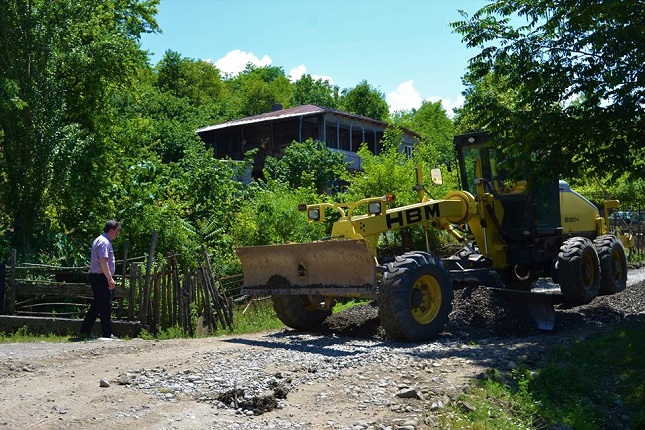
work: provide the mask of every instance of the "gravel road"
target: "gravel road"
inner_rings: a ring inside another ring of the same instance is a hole
[[[128,340],[99,340],[87,342],[12,344],[0,345],[0,429],[47,428],[86,429],[93,428],[138,427],[144,429],[234,429],[246,430],[289,429],[413,430],[437,428],[440,409],[457,399],[483,371],[492,367],[508,372],[520,364],[530,367],[540,365],[544,349],[554,344],[597,335],[617,321],[645,318],[645,269],[633,269],[629,271],[628,288],[622,293],[598,298],[586,306],[557,310],[555,331],[543,332],[535,329],[524,313],[509,309],[486,289],[456,292],[453,313],[444,333],[433,343],[403,344],[390,341],[382,335],[375,306],[365,305],[331,316],[320,333],[306,334],[287,330],[240,336],[160,341]],[[626,427],[618,420],[615,429]]]

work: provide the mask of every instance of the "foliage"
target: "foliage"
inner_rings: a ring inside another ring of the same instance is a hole
[[[224,95],[225,87],[220,76],[218,69],[209,62],[184,58],[176,51],[168,50],[156,66],[156,86],[163,92],[167,92],[180,99],[187,98],[193,106],[200,106],[208,104]]]
[[[278,319],[273,309],[272,303],[270,299],[256,299],[241,306],[234,306],[233,317],[234,323],[233,334],[252,333],[283,328],[284,324]],[[227,330],[224,334],[230,334]]]
[[[155,334],[157,335],[151,333],[144,329],[142,329],[138,336],[140,338],[144,340],[159,340],[178,339],[176,338],[182,339],[191,338],[192,336],[188,333],[178,326],[174,326]]]
[[[232,118],[251,116],[269,112],[275,104],[280,104],[284,107],[288,107],[292,96],[292,87],[282,68],[269,66],[259,67],[248,64],[245,71],[236,76],[225,81],[233,99],[230,113]]]
[[[346,170],[345,157],[343,153],[331,150],[323,143],[310,138],[303,142],[293,142],[284,149],[284,153],[281,158],[267,157],[265,161],[264,175],[268,180],[281,182],[295,188],[313,188],[319,193],[338,188],[337,179],[341,173]]]
[[[383,93],[374,88],[364,79],[355,88],[343,90],[341,106],[344,111],[383,121],[388,119],[389,111],[388,106]]]
[[[65,0],[53,2],[42,0],[23,2],[3,0],[0,4],[0,64],[0,126],[2,133],[0,144],[0,203],[12,219],[14,234],[11,241],[21,254],[31,256],[33,241],[39,236],[36,226],[43,221],[49,201],[69,203],[77,198],[87,204],[89,218],[92,209],[102,211],[104,190],[113,184],[107,173],[113,167],[115,150],[110,138],[113,119],[105,113],[109,98],[117,89],[131,88],[138,69],[145,61],[145,56],[139,48],[138,40],[142,33],[156,31],[156,0],[106,2],[94,0],[75,1]],[[86,187],[73,187],[81,173]],[[57,214],[66,211],[67,207],[57,207]]]
[[[389,193],[395,193],[397,207],[418,202],[418,195],[414,188],[416,184],[416,162],[400,150],[402,138],[402,131],[396,127],[388,127],[380,143],[384,146],[379,154],[374,154],[364,145],[359,149],[358,153],[361,158],[363,171],[355,172],[346,172],[343,177],[348,184],[345,194],[347,200],[353,201],[368,197],[380,196]]]
[[[454,154],[452,141],[455,133],[453,121],[447,115],[440,101],[434,102],[424,101],[418,109],[413,109],[409,111],[397,111],[392,119],[393,124],[413,131],[421,136],[421,144],[428,148],[434,148],[438,153],[442,154],[441,159],[442,164],[447,164],[453,161]]]
[[[397,200],[393,204],[397,207],[419,202],[419,195],[416,189],[416,170],[417,162],[416,158],[410,158],[403,152],[399,150],[403,133],[398,127],[387,127],[382,140],[383,150],[377,155],[371,153],[366,146],[362,146],[358,153],[362,160],[363,172],[349,172],[344,175],[345,181],[349,184],[343,197],[347,201],[355,201],[368,197],[381,196],[392,192]],[[382,235],[382,249],[385,254],[397,254],[408,249],[426,249],[425,240],[425,235],[421,227],[417,226],[411,229],[406,228],[402,230],[403,237],[392,232]],[[430,229],[428,238],[432,249],[437,250],[443,246],[440,232],[435,229]],[[436,189],[427,187],[430,192],[440,197],[444,195],[449,184]],[[429,168],[425,167],[424,177],[429,178]]]
[[[30,343],[39,342],[63,342],[68,340],[68,336],[63,336],[50,333],[49,334],[37,335],[30,333],[27,326],[23,326],[13,333],[7,333],[3,331],[0,331],[0,344],[5,343],[25,343],[32,342]]]
[[[290,105],[308,103],[381,119],[389,117],[384,95],[365,81],[340,93],[338,87],[306,75],[291,84],[281,67],[257,67],[250,64],[238,76],[224,75],[209,62],[184,57],[169,49],[155,66],[150,65],[138,42],[142,33],[159,31],[154,18],[158,1],[146,0],[26,2],[0,0],[0,62],[0,209],[0,257],[8,258],[11,248],[18,248],[20,259],[35,259],[48,264],[87,265],[91,241],[101,230],[106,219],[117,218],[123,223],[123,233],[115,243],[115,253],[122,255],[127,242],[129,257],[141,257],[149,252],[152,231],[158,231],[156,252],[163,256],[173,251],[182,263],[195,263],[195,252],[205,245],[219,270],[230,273],[240,269],[232,246],[242,243],[274,243],[311,240],[326,235],[329,225],[309,224],[296,208],[298,203],[324,201],[323,193],[336,192],[347,184],[338,180],[345,168],[344,155],[311,140],[286,147],[283,159],[268,158],[266,165],[267,184],[243,185],[240,181],[250,168],[252,153],[241,164],[215,160],[195,133],[196,128],[244,116],[268,112],[274,104]],[[406,125],[427,135],[418,152],[431,163],[443,162],[440,154],[447,118],[440,105],[428,104],[402,118]],[[361,183],[361,176],[343,176],[357,193],[375,190]],[[383,172],[374,170],[375,180],[392,189]],[[414,193],[407,189],[398,193],[401,199]]]
[[[267,187],[256,185],[250,192],[249,197],[234,217],[230,232],[235,246],[247,246],[277,244],[292,242],[308,242],[325,236],[325,225],[318,223],[309,223],[306,218],[297,208],[300,203],[308,201],[317,201],[318,197],[313,190],[306,188],[293,188],[286,184],[271,181]]]
[[[471,114],[470,124],[487,130],[502,139],[508,157],[519,158],[533,155],[536,159],[529,166],[551,175],[566,172],[575,177],[583,175],[618,176],[625,172],[634,177],[643,177],[645,151],[639,141],[644,132],[645,80],[645,27],[642,0],[608,1],[499,0],[487,5],[470,17],[462,12],[463,20],[451,25],[469,47],[481,48],[481,52],[471,60],[466,81],[473,89],[474,97],[467,96],[464,108]],[[505,105],[501,99],[509,96],[513,102]]]
[[[311,104],[321,107],[334,109],[338,109],[340,104],[340,95],[339,88],[329,83],[329,81],[320,79],[314,80],[311,75],[305,74],[293,84],[293,94],[291,102],[292,106],[297,106]]]

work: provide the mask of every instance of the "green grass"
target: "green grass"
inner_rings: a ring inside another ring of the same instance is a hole
[[[332,310],[333,313],[337,313],[351,308],[360,305],[367,304],[372,300],[364,299],[340,299],[336,304]]]
[[[0,332],[0,344],[5,343],[16,343],[39,342],[66,342],[69,340],[70,336],[52,334],[40,335],[33,334],[28,332],[28,328],[25,326],[12,333]]]
[[[645,317],[635,321],[624,322],[603,335],[568,345],[557,346],[548,353],[546,367],[531,370],[521,367],[506,375],[494,369],[456,404],[441,412],[440,418],[443,427],[479,429],[537,429],[558,427],[585,430],[620,428],[640,429],[645,428]]]
[[[234,324],[234,328],[232,332],[225,330],[218,330],[217,335],[253,333],[284,328],[284,324],[277,318],[273,309],[271,300],[255,300],[249,305],[237,306],[234,310],[234,314],[233,318]],[[339,312],[362,303],[365,301],[353,300],[344,300],[337,303],[332,310],[333,313]]]

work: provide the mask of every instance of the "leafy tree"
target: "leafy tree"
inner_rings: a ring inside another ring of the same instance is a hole
[[[247,246],[277,244],[291,242],[306,242],[318,239],[326,235],[325,225],[318,223],[309,223],[304,215],[298,211],[298,205],[303,202],[321,201],[314,190],[306,187],[294,188],[285,183],[271,182],[268,187],[255,187],[251,192],[249,197],[236,215],[231,231],[236,246]]]
[[[178,98],[187,98],[193,106],[199,106],[207,104],[224,96],[225,88],[218,69],[213,65],[205,61],[182,58],[178,52],[168,50],[156,66],[157,86],[162,92],[168,92]]]
[[[353,201],[368,197],[380,196],[389,193],[395,193],[397,206],[414,203],[419,200],[414,190],[415,182],[415,161],[399,150],[402,134],[401,130],[396,127],[387,127],[381,142],[383,146],[382,151],[376,155],[369,150],[366,145],[362,145],[358,152],[362,162],[363,171],[354,173],[349,172],[343,176],[349,184],[346,193],[346,197],[349,201]]]
[[[642,0],[612,1],[499,0],[486,5],[471,17],[462,12],[463,20],[452,24],[456,32],[462,35],[467,46],[481,48],[481,52],[471,60],[466,80],[471,85],[479,85],[487,74],[494,74],[494,88],[489,82],[475,92],[478,97],[466,99],[465,108],[472,113],[494,111],[481,124],[503,140],[509,157],[525,157],[530,154],[534,157],[528,165],[547,173],[571,172],[572,176],[595,172],[618,175],[627,169],[632,176],[643,177],[645,170],[645,150],[640,143],[645,127],[643,111],[645,104],[645,18]],[[514,101],[509,107],[498,102],[510,92]],[[484,97],[486,89],[496,89],[501,97]]]
[[[284,149],[284,154],[282,158],[267,157],[265,162],[264,175],[269,180],[277,181],[295,188],[304,187],[312,187],[320,194],[337,186],[337,178],[346,168],[343,153],[332,150],[320,142],[314,141],[310,138],[304,142],[293,142]]]
[[[339,109],[340,99],[339,90],[337,86],[331,85],[328,81],[320,79],[314,80],[309,74],[305,74],[297,81],[293,85],[293,90],[292,105],[295,106],[310,104],[333,109]]]
[[[231,104],[232,109],[229,113],[231,114],[231,118],[236,118],[255,115],[270,112],[274,104],[280,104],[284,106],[288,106],[292,96],[292,87],[282,68],[269,66],[261,67],[257,67],[249,64],[244,72],[226,82],[230,90],[234,95],[235,99]]]
[[[400,111],[395,114],[392,120],[395,125],[406,128],[420,135],[422,140],[414,152],[418,163],[422,163],[430,167],[449,166],[452,168],[454,164],[453,138],[455,133],[453,121],[448,116],[440,101],[436,102],[424,101],[419,109],[413,109],[409,111]]]
[[[348,112],[383,121],[388,120],[389,108],[383,93],[374,88],[364,79],[355,87],[351,89],[347,89],[343,90],[341,104],[342,110]]]
[[[13,244],[22,254],[31,255],[33,238],[40,238],[48,201],[61,203],[52,215],[56,217],[69,210],[73,200],[80,201],[84,205],[74,204],[74,210],[84,209],[73,218],[83,217],[95,230],[98,218],[105,217],[109,195],[114,178],[109,174],[117,159],[118,152],[110,138],[113,119],[106,112],[110,96],[118,89],[132,87],[139,66],[146,62],[145,53],[139,49],[139,38],[142,33],[156,31],[156,0],[107,2],[96,0],[71,1],[65,0],[52,2],[44,0],[20,1],[0,0],[0,127],[1,131],[0,153],[0,203],[10,215],[14,229]],[[59,229],[66,231],[80,226],[62,225]]]

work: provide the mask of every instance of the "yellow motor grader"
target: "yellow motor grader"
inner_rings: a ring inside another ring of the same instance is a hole
[[[276,314],[286,326],[300,330],[314,330],[323,323],[338,298],[364,298],[376,300],[382,327],[390,338],[401,341],[423,341],[433,338],[442,331],[452,309],[453,290],[470,286],[487,287],[511,296],[524,306],[541,329],[553,329],[555,315],[554,304],[563,303],[569,306],[588,304],[599,294],[614,294],[626,288],[627,268],[625,246],[634,246],[629,235],[609,234],[608,214],[619,205],[617,200],[605,201],[603,217],[595,205],[573,190],[563,181],[542,181],[531,186],[526,180],[505,182],[497,170],[496,152],[484,131],[456,136],[454,140],[459,165],[461,190],[449,192],[443,199],[433,200],[423,184],[421,169],[417,169],[417,189],[421,201],[413,205],[391,208],[392,195],[364,199],[351,203],[321,203],[301,206],[310,222],[324,222],[327,210],[339,213],[328,239],[309,243],[236,248],[244,273],[243,295],[271,296]],[[427,251],[410,251],[393,258],[379,259],[377,246],[380,235],[389,231],[419,224],[426,228],[441,228],[463,243],[463,248],[453,256],[440,258]],[[534,282],[539,278],[549,278],[560,287],[554,292],[534,291]],[[441,170],[432,169],[432,183],[442,184]]]

